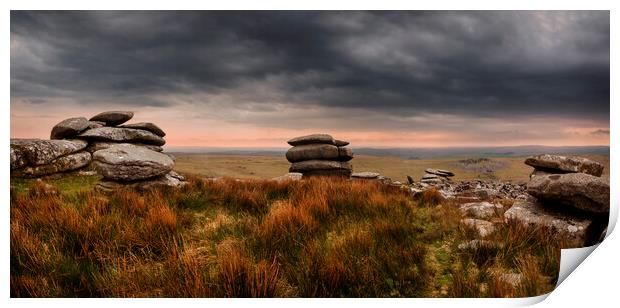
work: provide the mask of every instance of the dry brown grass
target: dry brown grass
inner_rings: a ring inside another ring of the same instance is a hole
[[[454,201],[441,200],[438,192],[428,191],[414,202],[406,191],[372,182],[351,181],[335,178],[314,178],[296,182],[280,182],[259,180],[239,181],[228,179],[213,181],[190,177],[188,186],[178,189],[165,189],[141,193],[122,189],[105,196],[87,189],[70,194],[56,193],[38,183],[11,196],[11,295],[15,297],[56,297],[60,296],[115,297],[278,297],[298,296],[317,297],[412,297],[433,296],[440,285],[445,285],[452,296],[509,296],[532,295],[549,290],[544,278],[556,273],[559,254],[551,240],[542,233],[528,232],[510,224],[500,224],[492,239],[509,241],[499,252],[459,252],[454,246],[474,235],[459,228],[460,213]],[[516,289],[502,284],[486,273],[489,268],[509,270],[525,274],[524,283]]]

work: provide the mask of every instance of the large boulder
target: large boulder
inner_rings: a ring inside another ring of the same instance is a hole
[[[527,185],[527,192],[531,195],[543,201],[558,203],[579,209],[580,210],[592,213],[608,213],[610,208],[610,193],[609,180],[607,179],[583,173],[569,173],[565,174],[543,175],[533,177]]]
[[[161,137],[154,134],[148,131],[138,129],[115,127],[101,127],[87,130],[78,135],[76,138],[91,140],[135,143],[134,142],[161,146],[165,144],[165,140]]]
[[[485,237],[495,231],[495,227],[494,227],[493,223],[492,223],[488,221],[479,219],[465,218],[460,221],[462,225],[463,225],[468,228],[475,230],[480,237]]]
[[[128,144],[130,143],[125,143],[101,141],[93,141],[88,143],[88,145],[85,150],[91,153],[93,153],[100,150],[106,149],[112,146],[122,144]],[[138,143],[131,143],[132,145],[145,147],[145,148],[158,152],[162,152],[163,148],[160,146]]]
[[[53,127],[50,135],[50,139],[62,139],[69,138],[73,137],[77,135],[81,132],[88,128],[89,124],[88,120],[83,117],[75,117],[66,119],[57,124]]]
[[[294,138],[289,140],[288,142],[291,146],[295,146],[311,144],[329,144],[334,145],[334,140],[332,136],[327,134],[311,134],[313,135],[308,135]]]
[[[288,161],[293,163],[308,160],[338,160],[339,156],[339,148],[333,145],[327,144],[307,144],[291,147],[286,153],[286,157]]]
[[[132,181],[146,179],[164,175],[171,171],[174,165],[173,160],[167,155],[147,149],[143,147],[126,144],[120,144],[93,153],[93,163],[96,170],[106,179],[117,181]]]
[[[12,176],[21,177],[36,177],[74,170],[87,166],[91,161],[91,154],[85,151],[70,154],[58,158],[52,161],[48,164],[35,166],[27,166],[21,169],[18,169],[10,173]]]
[[[91,118],[90,117],[90,121],[98,121],[106,123],[107,126],[114,126],[119,125],[128,121],[133,117],[134,113],[130,111],[106,111],[108,112],[103,112],[96,115]]]
[[[184,177],[173,171],[171,171],[165,175],[145,180],[126,182],[121,182],[109,180],[102,180],[96,185],[95,189],[102,192],[112,192],[121,189],[134,189],[140,191],[144,191],[164,187],[181,187],[187,184]]]
[[[573,215],[563,213],[551,210],[532,198],[526,200],[522,200],[516,201],[510,209],[505,212],[504,216],[507,221],[513,221],[531,227],[538,229],[546,228],[556,236],[558,240],[564,240],[564,244],[562,248],[573,248],[584,247],[591,244],[592,236],[594,225],[591,219],[577,217]]]
[[[52,140],[30,139],[11,139],[10,144],[11,170],[27,166],[34,166],[50,164],[54,160],[62,156],[80,151],[87,146],[87,142],[80,140]]]
[[[597,176],[601,176],[604,168],[601,164],[585,158],[544,154],[530,157],[525,160],[525,164],[529,165],[539,170],[546,171],[552,173],[585,173]]]
[[[348,141],[346,141],[335,139],[334,141],[334,145],[339,146],[337,147],[342,147],[346,146],[350,144]]]
[[[122,125],[119,127],[129,128],[140,129],[144,130],[149,131],[161,137],[163,137],[166,135],[164,131],[156,125],[154,123],[146,122],[138,122],[140,123],[135,123]]]

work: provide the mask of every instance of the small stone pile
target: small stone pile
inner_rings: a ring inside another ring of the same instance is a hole
[[[133,117],[133,111],[108,111],[96,115],[88,120],[83,117],[70,118],[62,121],[53,127],[50,136],[50,140],[28,139],[11,139],[11,176],[35,177],[74,170],[91,165],[105,178],[96,187],[105,190],[111,190],[124,186],[130,186],[138,188],[146,188],[158,185],[179,186],[185,183],[183,177],[172,171],[174,162],[170,155],[161,153],[163,149],[165,132],[155,124],[146,122],[122,125]]]
[[[610,201],[609,179],[600,177],[604,166],[585,158],[550,155],[539,155],[527,159],[525,163],[536,168],[532,177],[527,185],[528,199],[516,202],[505,214],[505,218],[538,228],[548,228],[557,234],[560,238],[565,240],[564,248],[573,248],[593,245],[604,238],[609,217]]]
[[[425,173],[421,179],[422,184],[423,183],[430,184],[439,184],[444,183],[450,180],[449,177],[453,177],[455,174],[452,172],[447,170],[426,168]]]
[[[346,147],[350,142],[338,140],[327,134],[314,134],[295,138],[288,141],[292,147],[287,151],[286,156],[287,160],[292,163],[289,172],[300,173],[304,176],[325,175],[350,177],[352,171],[352,167],[349,161],[354,157],[351,149]]]

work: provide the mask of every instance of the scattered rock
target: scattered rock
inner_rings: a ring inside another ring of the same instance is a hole
[[[608,213],[610,208],[610,193],[609,180],[583,173],[568,173],[563,174],[536,176],[531,179],[527,186],[528,193],[542,201],[559,203],[592,213]]]
[[[108,112],[103,112],[96,115],[91,118],[90,117],[90,121],[97,121],[104,122],[108,126],[115,126],[126,122],[133,117],[134,113],[130,111],[106,111]]]
[[[476,218],[485,219],[497,216],[498,212],[504,208],[498,204],[493,204],[489,202],[483,201],[485,202],[474,202],[462,204],[459,208],[463,215],[467,215],[472,216]]]
[[[89,129],[79,134],[76,138],[98,141],[105,141],[137,143],[141,143],[159,146],[165,145],[165,140],[162,138],[148,131],[138,129],[115,127],[101,127],[99,128]]]
[[[453,177],[455,174],[452,172],[447,170],[439,169],[434,169],[428,168],[424,171],[428,174],[433,174],[444,177]]]
[[[477,219],[467,218],[461,220],[461,224],[465,225],[467,227],[474,229],[478,233],[480,237],[485,237],[495,231],[495,228],[491,222],[485,220]]]
[[[30,139],[10,139],[11,170],[17,169],[26,166],[32,166],[45,165],[49,164],[54,160],[62,156],[77,152],[84,149],[88,143],[81,140],[52,140]]]
[[[565,156],[545,154],[529,157],[525,160],[525,164],[529,165],[539,170],[540,170],[552,173],[585,173],[596,176],[601,176],[604,168],[600,163],[581,157]]]
[[[85,151],[69,154],[58,158],[45,165],[27,166],[23,168],[12,171],[10,176],[23,177],[36,177],[74,170],[87,166],[91,161],[91,154]]]
[[[292,181],[297,181],[301,180],[303,175],[302,173],[294,172],[290,172],[284,175],[272,178],[272,180],[278,181],[279,182],[291,180]]]
[[[104,178],[116,181],[128,181],[141,180],[161,176],[168,173],[172,170],[174,163],[172,159],[164,154],[147,149],[143,147],[128,145],[116,145],[107,149],[96,151],[93,155],[94,167]]]
[[[69,118],[64,120],[57,124],[53,127],[51,132],[50,139],[61,139],[70,138],[75,136],[89,127],[89,122],[83,117],[76,117],[74,118]]]
[[[379,173],[373,172],[359,172],[357,173],[352,173],[351,176],[352,179],[368,179],[377,180],[380,175]]]
[[[504,216],[507,221],[514,221],[537,229],[546,228],[560,239],[565,239],[565,244],[563,248],[572,248],[583,247],[590,243],[590,229],[592,226],[592,220],[554,211],[548,209],[542,204],[531,198],[528,200],[517,201],[509,210],[505,212]]]
[[[407,180],[409,185],[415,184],[413,183],[415,182],[411,176],[407,175]]]
[[[128,124],[122,125],[118,127],[129,128],[140,129],[148,131],[158,136],[163,137],[166,135],[164,131],[156,125],[150,122],[141,122],[137,123]]]

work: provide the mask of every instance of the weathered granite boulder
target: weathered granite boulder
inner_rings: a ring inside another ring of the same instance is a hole
[[[274,180],[280,182],[291,180],[292,181],[298,181],[302,179],[303,175],[302,173],[292,172],[290,172],[284,175],[272,178],[272,180]]]
[[[334,145],[334,139],[331,135],[325,134],[312,134],[310,135],[302,136],[291,139],[288,142],[291,146],[295,146],[311,144],[329,144]]]
[[[497,215],[503,208],[500,204],[493,204],[489,202],[484,201],[482,202],[472,202],[459,205],[459,209],[463,215],[471,216],[477,218],[481,219],[485,219],[493,217]]]
[[[149,131],[158,136],[163,137],[166,135],[164,131],[156,125],[154,123],[148,122],[138,122],[140,123],[125,124],[118,127],[140,129],[144,130]]]
[[[480,237],[485,237],[495,231],[495,227],[494,227],[493,223],[492,223],[488,221],[479,219],[465,218],[460,221],[462,225],[463,225],[468,228],[474,229]]]
[[[165,145],[165,140],[161,137],[154,134],[148,131],[138,129],[115,127],[101,127],[87,130],[78,135],[76,138],[98,141],[126,142],[129,143],[141,143],[160,146]]]
[[[49,164],[54,160],[62,156],[83,150],[87,146],[87,142],[80,140],[52,140],[30,139],[10,139],[11,170],[23,167],[28,165],[31,166],[45,165]]]
[[[610,193],[609,180],[583,173],[566,173],[568,174],[543,175],[533,177],[527,185],[527,192],[542,201],[558,203],[592,213],[608,213],[610,208]]]
[[[89,124],[88,120],[83,117],[75,117],[66,119],[57,124],[53,127],[50,135],[50,139],[63,139],[75,137],[77,135],[81,132],[88,128]]]
[[[601,176],[604,168],[600,163],[584,158],[579,157],[565,156],[545,154],[529,157],[525,160],[525,164],[529,165],[537,169],[551,173],[585,173],[596,176]]]
[[[80,151],[80,152],[69,154],[55,159],[49,163],[44,165],[28,166],[11,172],[11,176],[24,177],[37,177],[74,170],[87,166],[91,161],[91,153],[84,151]]]
[[[289,149],[286,153],[286,157],[288,161],[293,163],[308,160],[338,160],[339,156],[339,150],[336,146],[328,144],[307,144],[305,145],[295,146]]]
[[[125,182],[121,182],[110,180],[102,180],[96,185],[95,189],[102,192],[110,192],[122,189],[134,189],[140,191],[144,191],[157,188],[166,187],[181,187],[187,184],[184,177],[173,171],[171,171],[164,175],[144,180]]]
[[[99,141],[92,141],[88,143],[88,145],[85,150],[91,153],[93,153],[100,150],[106,149],[112,146],[122,144],[128,144],[130,143]],[[151,150],[158,152],[162,152],[163,148],[160,146],[138,143],[131,143],[132,145],[144,147]]]
[[[146,148],[127,144],[117,145],[93,153],[93,163],[96,170],[106,179],[117,181],[133,181],[146,179],[164,175],[168,173],[172,170],[174,163],[172,159],[164,154],[150,150]]]
[[[593,220],[551,210],[544,205],[531,198],[528,200],[520,200],[514,203],[509,210],[505,212],[504,216],[507,221],[514,221],[537,229],[546,228],[552,232],[557,237],[564,240],[564,246],[561,248],[575,248],[587,246],[591,243],[591,230],[594,230]]]
[[[90,117],[90,121],[97,121],[104,122],[108,126],[115,126],[126,122],[133,117],[134,113],[130,111],[106,111],[108,112],[103,112],[96,115],[91,118]]]

